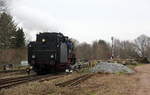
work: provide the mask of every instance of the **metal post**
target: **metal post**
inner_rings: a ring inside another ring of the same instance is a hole
[[[114,37],[111,37],[112,43],[111,55],[111,59],[115,58],[114,57]]]

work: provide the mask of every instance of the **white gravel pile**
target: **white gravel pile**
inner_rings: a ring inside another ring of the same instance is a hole
[[[98,64],[90,70],[91,72],[95,73],[99,72],[104,73],[124,73],[131,74],[136,72],[132,70],[126,66],[125,66],[121,64],[115,63],[102,62]]]

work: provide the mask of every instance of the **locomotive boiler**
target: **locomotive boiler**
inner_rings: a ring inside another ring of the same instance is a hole
[[[51,33],[45,32],[47,33],[41,33],[36,35],[36,41],[30,42],[28,45],[28,63],[32,66],[34,71],[38,73],[36,74],[42,74],[54,72],[62,72],[70,69],[71,65],[75,64],[76,59],[75,57],[74,50],[74,46],[72,41],[66,36],[65,36],[61,33]]]

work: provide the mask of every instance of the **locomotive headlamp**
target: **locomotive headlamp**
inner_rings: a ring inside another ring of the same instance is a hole
[[[65,72],[68,73],[69,71],[69,69],[66,69]]]
[[[70,70],[70,73],[74,72],[72,71],[74,70]]]
[[[51,58],[54,58],[54,55],[52,53]]]
[[[35,55],[32,55],[32,58],[35,58]]]
[[[45,42],[47,40],[43,39],[42,38],[42,42]]]
[[[31,43],[29,46],[30,47],[32,47]]]

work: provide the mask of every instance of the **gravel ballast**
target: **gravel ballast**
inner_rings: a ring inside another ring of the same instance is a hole
[[[106,73],[124,73],[131,74],[136,72],[126,66],[123,65],[118,63],[110,63],[106,62],[102,62],[100,63],[99,63],[89,71],[93,72],[91,73],[99,73],[97,72]]]

